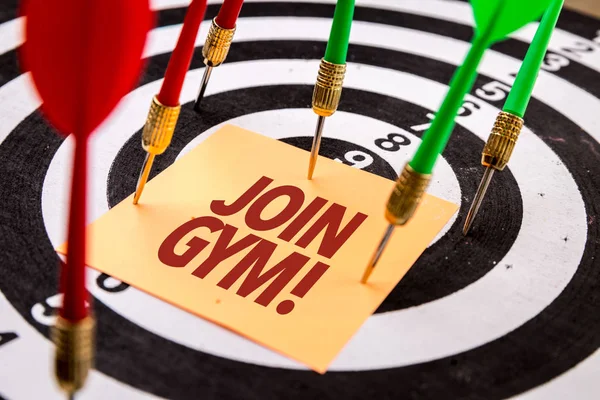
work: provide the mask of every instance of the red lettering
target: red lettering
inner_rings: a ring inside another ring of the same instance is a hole
[[[192,274],[202,279],[216,267],[220,263],[224,260],[238,253],[259,241],[261,239],[255,235],[249,234],[239,241],[230,245],[231,241],[238,230],[236,227],[226,224],[209,256]]]
[[[302,190],[297,187],[288,185],[284,185],[273,189],[264,194],[251,205],[246,214],[245,221],[249,228],[259,231],[264,231],[273,229],[281,225],[286,222],[298,212],[304,202],[305,195]],[[261,212],[273,201],[282,196],[287,196],[289,201],[285,208],[275,216],[268,220],[261,219]]]
[[[223,216],[227,216],[235,214],[244,208],[266,188],[273,180],[267,177],[263,176],[252,186],[235,201],[230,205],[226,206],[224,200],[215,200],[211,202],[210,208],[213,213]]]
[[[196,237],[191,238],[187,244],[188,248],[183,254],[179,255],[175,253],[175,247],[183,238],[186,235],[195,229],[206,227],[212,232],[218,231],[224,229],[224,223],[217,218],[209,216],[204,216],[186,222],[172,232],[163,242],[159,248],[158,253],[158,257],[161,262],[171,267],[175,267],[179,268],[185,266],[205,248],[210,242]]]
[[[316,214],[328,201],[325,199],[320,197],[316,197],[279,235],[278,238],[289,242]]]
[[[329,268],[329,265],[323,263],[318,261],[314,266],[294,288],[290,293],[294,295],[303,298]]]
[[[250,269],[248,276],[244,280],[236,293],[244,298],[268,282],[272,280],[268,287],[259,295],[254,302],[266,307],[283,289],[287,285],[309,260],[309,257],[303,255],[295,252],[290,255],[274,266],[263,273],[263,270],[276,248],[276,244],[263,239],[217,284],[224,289],[229,289],[246,271]]]
[[[334,202],[330,207],[309,229],[296,243],[299,247],[306,248],[315,238],[321,231],[325,230],[324,236],[317,253],[323,257],[332,258],[341,247],[357,229],[368,216],[358,212],[340,232],[340,228],[346,208]]]
[[[210,242],[194,235],[186,244],[188,248],[180,254],[176,253],[175,249],[186,235],[199,228],[207,228],[212,233],[221,231],[210,254],[192,273],[196,277],[203,279],[224,261],[238,254],[237,259],[241,259],[216,285],[228,291],[238,280],[243,279],[236,294],[244,298],[264,288],[253,302],[267,307],[307,264],[310,258],[297,252],[292,253],[271,267],[267,267],[277,247],[275,243],[261,238],[253,234],[249,234],[236,241],[234,239],[238,231],[236,227],[225,223],[213,216],[204,216],[186,222],[173,231],[163,242],[158,249],[158,259],[169,267],[184,268],[208,246]],[[245,216],[245,222],[249,228],[258,231],[267,231],[281,226],[292,219],[301,209],[305,199],[305,193],[298,187],[287,185],[276,187],[260,195],[274,180],[263,176],[230,205],[226,205],[224,200],[211,201],[210,208],[216,215],[227,216],[237,213],[249,206]],[[317,252],[322,257],[332,258],[366,219],[368,215],[358,212],[343,226],[346,207],[334,202],[308,229],[294,244],[305,249],[319,236],[323,236]],[[306,208],[299,213],[279,235],[278,239],[290,242],[317,214],[329,201],[317,196]],[[303,298],[328,270],[330,266],[318,260],[289,293],[297,298]],[[274,216],[264,220],[261,215],[270,204],[283,195],[288,198],[287,204]],[[277,314],[286,315],[296,307],[294,301],[288,299],[280,302],[276,308]]]
[[[318,261],[313,267],[294,288],[290,293],[294,295],[303,298],[329,268],[329,265],[323,263]],[[277,313],[281,315],[289,314],[294,309],[295,305],[293,300],[286,299],[280,302],[276,308]]]

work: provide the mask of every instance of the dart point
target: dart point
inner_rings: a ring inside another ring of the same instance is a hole
[[[218,16],[213,20],[203,47],[202,52],[204,59],[203,61],[206,67],[202,80],[196,101],[194,105],[194,111],[200,113],[200,104],[204,96],[211,74],[213,68],[222,64],[225,60],[228,54],[235,32],[235,20],[234,18],[232,28],[224,28],[217,23]],[[219,15],[225,9],[229,2],[224,2]],[[241,1],[239,6],[241,8]],[[239,7],[237,12],[239,13]],[[237,18],[237,14],[234,16]]]

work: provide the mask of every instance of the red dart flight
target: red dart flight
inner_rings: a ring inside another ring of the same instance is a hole
[[[142,70],[142,56],[147,34],[154,23],[148,0],[27,0],[22,3],[22,13],[25,18],[25,42],[19,51],[23,69],[30,72],[35,87],[42,100],[41,111],[50,123],[63,135],[73,134],[75,138],[75,153],[73,169],[68,237],[68,252],[66,265],[61,272],[61,292],[65,296],[56,327],[57,353],[57,373],[61,386],[72,393],[82,385],[92,360],[79,360],[77,354],[62,354],[76,351],[83,345],[73,344],[88,332],[90,338],[94,325],[86,307],[85,272],[85,236],[88,138],[113,110],[122,98],[135,86]]]

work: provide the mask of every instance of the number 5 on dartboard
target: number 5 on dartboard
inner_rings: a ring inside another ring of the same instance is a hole
[[[475,90],[475,95],[481,99],[493,102],[498,101],[505,99],[507,95],[510,91],[511,87],[505,84],[496,81],[492,81],[485,84]]]
[[[459,109],[457,113],[457,117],[467,117],[473,114],[474,110],[480,110],[481,106],[472,101],[464,101],[462,105]],[[410,129],[415,132],[421,132],[426,130],[430,128],[433,122],[428,122],[423,124],[411,126]],[[427,113],[426,116],[428,119],[433,120],[436,116],[432,113]]]

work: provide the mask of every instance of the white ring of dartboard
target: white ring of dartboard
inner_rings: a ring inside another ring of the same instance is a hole
[[[145,393],[168,398],[186,398],[196,395],[213,398],[503,398],[531,389],[556,378],[593,354],[600,344],[599,271],[592,267],[600,246],[597,218],[600,159],[596,111],[600,105],[600,87],[591,57],[600,53],[592,20],[565,11],[549,54],[527,114],[524,131],[508,169],[496,178],[470,237],[463,238],[460,228],[482,173],[479,159],[482,146],[527,47],[534,27],[494,47],[482,64],[475,88],[457,119],[458,125],[438,167],[430,193],[461,204],[460,211],[338,357],[324,377],[248,341],[90,269],[90,285],[98,321],[98,353],[93,380],[108,376],[138,390],[122,385],[114,392],[129,397]],[[339,111],[326,122],[321,154],[392,179],[412,153],[456,66],[465,54],[472,30],[468,23],[468,3],[432,1],[392,6],[373,0],[357,7],[342,102]],[[312,89],[333,9],[332,4],[275,2],[245,3],[228,62],[214,71],[200,117],[191,110],[203,67],[198,48],[182,93],[183,110],[171,148],[155,162],[154,176],[225,123],[233,123],[308,150],[316,117],[309,108]],[[40,118],[27,75],[18,74],[14,49],[0,55],[0,199],[0,261],[5,275],[0,281],[0,305],[1,321],[20,321],[38,331],[31,340],[48,342],[48,329],[58,302],[56,287],[58,259],[52,248],[64,240],[71,143],[58,137]],[[143,157],[139,137],[151,96],[157,92],[186,9],[163,9],[147,52],[149,67],[139,87],[127,97],[110,121],[99,130],[92,143],[92,220],[133,192]],[[15,328],[0,325],[0,353],[33,336]],[[0,382],[0,394],[25,399],[26,378],[14,375]],[[34,350],[18,356],[22,365],[38,364]],[[208,24],[204,24],[197,43],[205,37]],[[211,4],[207,20],[219,9]]]

